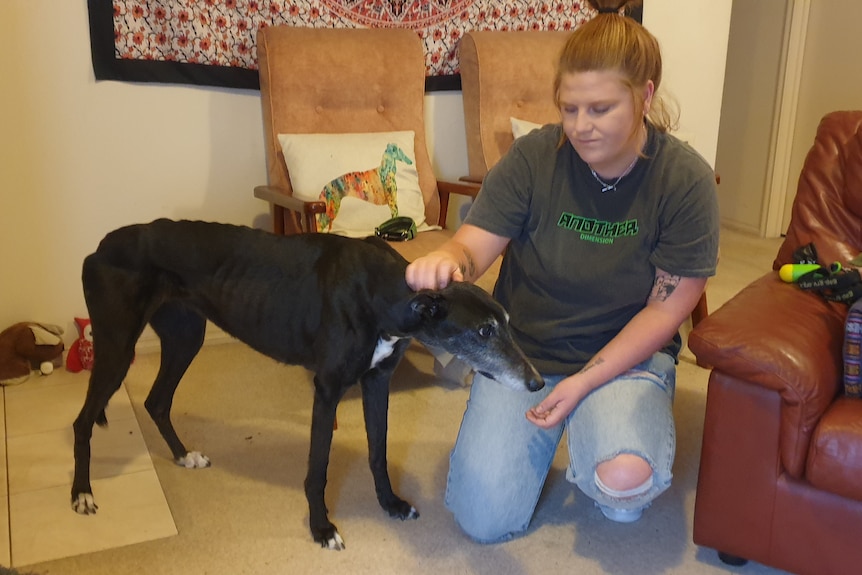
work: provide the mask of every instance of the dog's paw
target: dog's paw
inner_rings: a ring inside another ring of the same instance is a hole
[[[176,460],[177,465],[190,469],[211,467],[211,463],[209,458],[199,452],[193,451],[195,452],[189,452],[183,457]]]
[[[71,505],[73,510],[77,513],[85,515],[90,515],[95,514],[98,508],[94,501],[93,493],[81,493],[72,499]]]
[[[419,519],[419,512],[411,505],[407,502],[403,501],[399,501],[398,503],[388,506],[387,510],[390,516],[396,518],[403,520],[414,519]]]
[[[325,549],[340,551],[346,548],[345,543],[336,529],[334,525],[330,528],[313,531],[314,540],[322,545],[320,546]]]

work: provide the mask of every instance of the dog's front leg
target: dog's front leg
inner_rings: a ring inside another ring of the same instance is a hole
[[[90,480],[91,448],[91,442],[93,422],[80,414],[74,423],[74,474],[71,495],[72,508],[78,513],[87,515],[96,513],[98,507],[95,503]]]
[[[374,480],[377,497],[382,508],[388,512],[390,516],[404,520],[419,518],[419,513],[410,503],[399,498],[393,491],[388,471],[387,448],[389,384],[392,373],[400,360],[407,343],[407,339],[403,344],[399,343],[400,349],[377,367],[366,373],[361,379],[363,406],[369,452],[369,463]]]
[[[323,387],[319,379],[315,376],[315,392],[313,406],[309,462],[305,485],[305,491],[309,507],[309,522],[313,539],[326,549],[343,550],[345,545],[334,524],[329,521],[325,500],[325,492],[329,459],[337,406],[343,392],[334,396]]]

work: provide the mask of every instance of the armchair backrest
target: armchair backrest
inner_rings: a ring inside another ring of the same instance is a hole
[[[800,175],[788,230],[773,265],[775,270],[785,263],[792,263],[793,250],[811,242],[815,243],[821,263],[828,264],[834,261],[845,263],[862,253],[862,111],[835,111],[824,116],[818,127],[814,143],[806,157]]]
[[[427,221],[436,223],[441,209],[436,182],[426,144],[424,120],[425,57],[420,38],[413,30],[393,28],[355,29],[323,29],[283,26],[264,28],[258,32],[257,44],[265,144],[269,184],[290,190],[290,182],[277,137],[281,133],[367,133],[411,130],[415,132],[414,151]]]
[[[570,33],[554,31],[471,31],[463,36],[459,45],[460,68],[470,177],[482,177],[506,153],[514,140],[510,117],[541,124],[558,122],[561,116],[554,102],[553,83],[560,52]]]

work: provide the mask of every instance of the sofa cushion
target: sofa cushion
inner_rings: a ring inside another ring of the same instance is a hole
[[[806,476],[809,482],[817,488],[862,502],[862,400],[854,398],[839,398],[830,407],[821,420],[816,429],[810,445],[807,461]]]

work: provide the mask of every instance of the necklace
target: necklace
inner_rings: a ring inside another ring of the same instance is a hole
[[[640,156],[636,156],[632,162],[620,176],[612,183],[608,183],[601,179],[592,167],[588,165],[591,173],[594,178],[602,187],[601,192],[604,193],[611,191],[616,191],[618,185],[622,178],[629,174],[635,165],[639,157]]]

